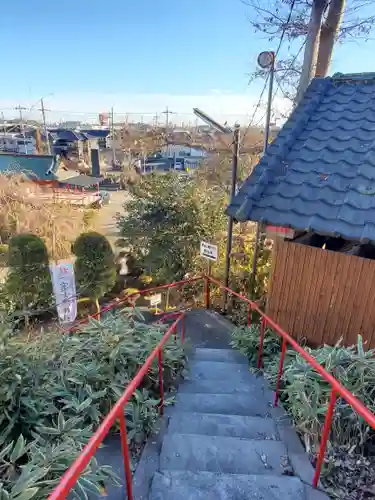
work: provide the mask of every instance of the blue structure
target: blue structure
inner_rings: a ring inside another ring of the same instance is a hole
[[[228,214],[240,221],[250,220],[280,226],[363,242],[375,241],[375,73],[359,74],[337,74],[329,78],[317,78],[312,81],[303,98],[252,173],[242,186],[227,210]]]
[[[81,129],[81,131],[80,132],[84,134],[88,139],[103,139],[107,138],[110,132],[109,129]]]
[[[49,181],[56,180],[57,178],[56,174],[59,167],[59,161],[56,156],[44,155],[33,155],[0,153],[0,173],[10,173],[12,172],[24,174],[32,180],[39,181]]]

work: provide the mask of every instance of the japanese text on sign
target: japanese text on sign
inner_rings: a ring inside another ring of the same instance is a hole
[[[218,258],[218,247],[215,245],[213,245],[203,241],[201,241],[200,246],[200,255],[205,258],[209,260],[214,261],[216,262]]]
[[[150,306],[153,307],[157,306],[157,305],[161,304],[162,300],[162,296],[159,292],[159,294],[156,294],[150,297]]]
[[[66,263],[60,263],[51,265],[50,267],[53,289],[55,297],[58,316],[61,324],[71,323],[76,319],[77,313],[77,302],[75,281],[73,264],[68,262]]]

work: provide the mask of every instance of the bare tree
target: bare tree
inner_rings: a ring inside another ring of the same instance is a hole
[[[302,53],[306,50],[311,50],[306,42],[309,31],[309,23],[311,15],[313,0],[242,0],[252,11],[248,18],[255,32],[261,34],[269,42],[277,42],[282,32],[285,31],[284,41],[288,46],[288,51],[292,52],[287,59],[278,58],[276,67],[278,87],[285,96],[295,102],[297,89],[302,72]],[[319,38],[320,44],[313,75],[325,76],[328,72],[335,42],[342,43],[351,41],[366,40],[370,39],[375,23],[375,0],[348,0],[345,6],[345,0],[325,0],[323,8]],[[257,70],[250,75],[250,79],[264,77],[264,72]],[[293,11],[290,17],[290,11],[293,4]]]
[[[341,27],[344,12],[346,4],[346,0],[331,0],[328,9],[325,21],[321,26],[318,57],[315,74],[317,76],[327,76],[332,57],[333,49],[335,43],[339,35],[340,25]]]

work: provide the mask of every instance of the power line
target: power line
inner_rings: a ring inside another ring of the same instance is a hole
[[[261,101],[267,85],[270,73],[268,72],[257,104],[254,110],[252,117],[246,130],[243,136],[241,143],[241,147],[243,146],[244,142],[249,131],[252,125],[257,111],[261,103]],[[290,22],[293,11],[294,10],[295,0],[293,0],[291,4],[287,20],[283,27],[283,28],[275,55],[275,60],[278,55],[282,45],[287,28]],[[276,95],[276,91],[274,95]]]

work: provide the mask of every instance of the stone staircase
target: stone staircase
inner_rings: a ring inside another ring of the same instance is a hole
[[[305,467],[311,481],[313,470],[292,428],[285,432],[287,422],[284,415],[272,408],[273,394],[267,389],[264,380],[253,375],[248,371],[247,360],[231,350],[223,349],[197,348],[191,363],[189,379],[181,385],[174,406],[169,415],[169,422],[161,450],[159,466],[153,478],[149,500],[248,500],[309,500],[327,497],[319,491],[315,491],[298,476],[299,463],[303,462],[302,476],[306,476]]]
[[[247,358],[228,348],[231,324],[215,313],[197,310],[186,317],[186,332],[195,347],[189,363],[189,377],[181,383],[173,406],[168,407],[159,432],[146,446],[134,476],[134,500],[328,500],[327,496],[320,490],[311,488],[313,469],[296,433],[282,409],[272,407],[273,395],[262,377],[249,373]],[[120,496],[109,494],[110,499],[123,498],[124,490]]]

